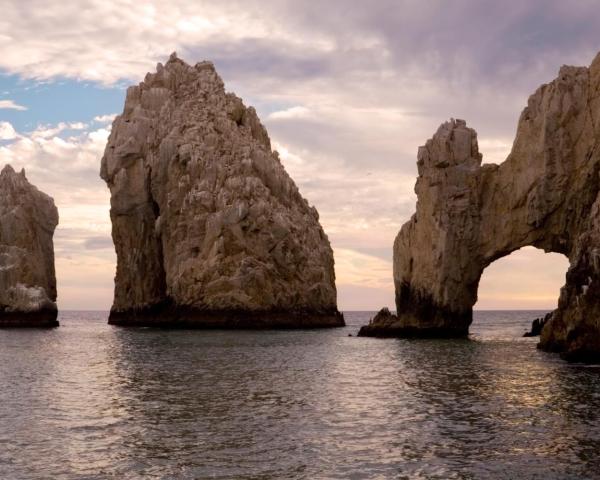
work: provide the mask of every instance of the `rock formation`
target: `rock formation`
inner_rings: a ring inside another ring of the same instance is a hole
[[[0,173],[0,327],[57,327],[56,286],[53,243],[53,235],[58,222],[58,213],[52,198],[41,192],[27,181],[24,170],[17,174],[8,164]]]
[[[397,332],[395,326],[398,321],[398,317],[390,312],[388,308],[384,307],[370,320],[368,325],[361,327],[357,336],[372,336],[385,337],[408,336],[409,331],[404,331],[402,336]]]
[[[543,328],[550,320],[552,318],[553,312],[548,312],[545,316],[534,319],[532,323],[530,331],[524,333],[522,337],[531,337],[540,336]]]
[[[147,75],[142,83],[128,89],[123,113],[115,119],[102,162],[101,175],[111,190],[112,234],[117,254],[114,302],[109,319],[111,324],[210,328],[327,327],[344,325],[343,318],[337,310],[333,254],[328,239],[320,225],[317,211],[308,204],[284,169],[254,109],[246,106],[233,93],[227,93],[212,63],[202,62],[191,67],[173,54],[165,65],[158,64],[156,73]]]
[[[401,229],[394,243],[394,276],[398,317],[395,322],[373,323],[363,329],[361,335],[390,336],[416,335],[467,336],[481,273],[490,263],[524,246],[531,245],[549,252],[558,252],[568,257],[570,265],[560,296],[558,308],[543,330],[539,346],[546,350],[562,352],[566,358],[587,360],[600,359],[600,147],[600,54],[589,68],[563,66],[555,80],[539,88],[530,98],[520,117],[516,138],[508,158],[500,165],[481,163],[476,133],[461,120],[452,120],[442,125],[431,139],[418,152],[418,177],[415,189],[418,197],[416,213]]]

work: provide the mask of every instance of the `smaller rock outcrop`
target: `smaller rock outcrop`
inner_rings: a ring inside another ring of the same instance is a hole
[[[368,325],[362,326],[356,336],[366,336],[386,338],[389,337],[396,337],[398,332],[395,331],[395,326],[398,321],[398,317],[390,312],[389,308],[384,307],[370,320]]]
[[[28,182],[23,169],[19,174],[8,164],[0,173],[0,327],[58,327],[56,299],[57,295],[55,274],[53,240],[54,231],[58,223],[58,212],[52,198],[41,192]]]
[[[545,316],[534,319],[532,323],[531,330],[523,334],[523,337],[529,337],[540,336],[543,328],[547,322],[551,320],[553,312],[548,312]]]

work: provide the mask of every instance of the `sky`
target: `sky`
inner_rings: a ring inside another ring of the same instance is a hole
[[[60,309],[110,309],[116,257],[110,236],[109,192],[99,175],[100,161],[114,115],[122,111],[126,86],[138,83],[173,51],[190,63],[211,59],[230,90],[255,107],[288,171],[310,203],[317,207],[335,253],[339,308],[345,310],[371,310],[393,305],[392,244],[397,231],[415,210],[416,151],[448,118],[462,118],[477,131],[484,163],[502,163],[511,148],[520,112],[537,86],[553,80],[562,64],[588,65],[600,49],[600,11],[597,1],[509,0],[436,0],[305,1],[291,0],[171,1],[82,0],[75,2],[44,0],[2,0],[0,39],[0,168],[7,163],[26,170],[29,180],[54,198],[61,216],[54,240]],[[476,309],[553,309],[568,266],[566,258],[527,247],[490,265],[483,274]]]

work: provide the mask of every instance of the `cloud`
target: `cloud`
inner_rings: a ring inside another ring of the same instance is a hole
[[[354,250],[341,248],[335,250],[336,274],[337,280],[342,284],[349,284],[360,285],[371,288],[389,288],[390,284],[391,262],[382,260],[376,257],[358,252]]]
[[[1,121],[0,124],[0,140],[11,140],[16,138],[17,134],[14,128],[11,123],[5,121]]]
[[[85,247],[89,250],[110,249],[115,249],[111,238],[106,236],[94,236],[86,239],[84,243]]]
[[[273,19],[262,15],[257,4],[247,8],[234,2],[230,6],[211,2],[163,1],[149,2],[142,6],[129,2],[120,3],[84,1],[75,5],[66,5],[38,0],[27,0],[22,3],[12,2],[5,6],[0,26],[2,33],[0,41],[5,53],[0,60],[0,68],[32,78],[45,79],[61,76],[111,83],[123,78],[133,79],[142,76],[146,68],[174,50],[183,51],[190,47],[216,42],[227,46],[239,46],[253,39],[268,39],[288,45],[305,46],[303,42],[283,25],[275,23]],[[310,43],[319,49],[327,48],[325,38],[315,38]]]
[[[84,130],[88,125],[81,122],[67,123],[61,122],[56,125],[39,125],[30,135],[32,139],[40,140],[45,139],[53,139],[54,142],[62,142],[62,138],[57,135],[67,130]],[[63,144],[66,146],[69,144]]]
[[[27,107],[17,104],[12,100],[0,100],[0,109],[10,109],[19,111],[23,111],[27,110]]]
[[[530,83],[532,73],[547,75],[562,61],[587,61],[597,48],[599,11],[591,1],[566,6],[565,2],[536,0],[507,7],[491,0],[474,1],[456,0],[451,9],[436,2],[381,0],[365,3],[355,2],[350,10],[346,1],[334,0],[318,6],[289,0],[233,0],[225,4],[206,1],[150,1],[141,6],[131,2],[97,2],[86,0],[68,5],[58,1],[24,0],[5,4],[0,27],[3,34],[0,39],[4,54],[0,60],[0,68],[32,78],[45,79],[61,76],[110,83],[123,79],[139,79],[152,63],[163,60],[173,49],[195,57],[212,58],[227,71],[268,77],[310,79],[362,75],[375,79],[387,76],[434,78],[449,84],[478,85],[472,80],[483,80],[498,85]]]
[[[41,126],[28,133],[15,133],[13,141],[0,147],[0,163],[10,163],[16,168],[25,168],[28,175],[58,202],[73,207],[78,205],[97,204],[99,199],[105,200],[107,196],[104,184],[99,178],[99,164],[109,132],[109,130],[102,128],[92,131],[84,130],[85,124],[81,122]],[[73,136],[70,132],[77,132]]]
[[[301,106],[295,106],[279,111],[273,112],[266,117],[270,120],[283,120],[297,118],[304,118],[310,115],[310,111],[308,108]]]
[[[95,116],[93,120],[98,123],[112,123],[112,121],[116,118],[117,114],[105,114],[107,115],[103,115]]]

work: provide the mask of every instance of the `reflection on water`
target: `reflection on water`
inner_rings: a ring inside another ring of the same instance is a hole
[[[520,338],[538,312],[478,312],[471,340],[383,340],[347,337],[368,320],[369,313],[347,313],[348,328],[327,331],[263,332],[130,330],[106,326],[106,313],[68,312],[62,314],[60,329],[49,331],[0,331],[0,478],[276,478],[545,478],[595,478],[600,470],[600,367],[572,366],[535,349],[535,339]]]

